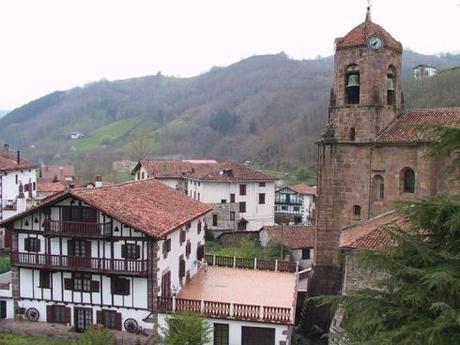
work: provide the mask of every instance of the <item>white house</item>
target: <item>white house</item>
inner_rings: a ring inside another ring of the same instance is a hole
[[[437,73],[437,69],[433,66],[425,64],[419,64],[413,68],[414,75],[414,79],[420,79],[432,77],[436,75]]]
[[[37,165],[23,159],[19,151],[14,154],[9,153],[9,146],[5,145],[3,150],[0,153],[0,221],[7,219],[23,211],[32,206],[33,201],[37,195],[37,175],[36,171]],[[8,237],[5,238],[5,230],[0,226],[0,232],[2,235],[2,247],[9,244]]]
[[[258,230],[265,225],[274,225],[275,178],[266,174],[232,161],[195,161],[185,160],[183,161],[140,161],[132,172],[136,180],[153,177],[174,188],[182,190],[189,196],[213,207],[213,211],[206,216],[206,226],[216,232],[222,231],[243,230]]]
[[[27,320],[66,324],[80,332],[96,322],[113,329],[135,332],[141,328],[153,333],[163,323],[167,314],[192,308],[208,317],[219,337],[224,337],[220,330],[227,326],[227,344],[240,344],[233,340],[253,331],[260,332],[271,341],[287,341],[294,322],[296,274],[296,265],[292,263],[219,257],[206,257],[210,265],[204,263],[204,217],[212,208],[169,187],[153,178],[105,187],[69,189],[48,197],[41,204],[2,223],[12,232],[12,250],[11,295],[15,305],[14,313],[23,315]],[[240,291],[249,287],[256,291],[241,299],[225,293]],[[261,295],[257,290],[253,278],[259,276],[257,285],[274,286]],[[273,295],[273,290],[279,286],[284,289]],[[203,285],[196,290],[197,281]],[[273,342],[261,342],[268,345]]]
[[[283,187],[276,190],[275,197],[275,220],[277,224],[287,223],[300,224],[314,224],[314,215],[316,199],[316,187],[303,184],[297,184]]]

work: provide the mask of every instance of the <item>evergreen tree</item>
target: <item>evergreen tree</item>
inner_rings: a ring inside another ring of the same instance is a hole
[[[211,326],[205,319],[198,314],[190,312],[180,312],[171,316],[166,319],[166,327],[161,330],[164,336],[164,345],[204,345],[209,343],[210,341]]]

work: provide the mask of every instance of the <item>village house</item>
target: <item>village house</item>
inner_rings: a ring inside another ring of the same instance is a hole
[[[316,187],[303,184],[296,184],[278,188],[275,193],[275,222],[278,224],[314,224],[314,214],[316,198]]]
[[[7,219],[23,211],[32,206],[33,201],[37,194],[37,172],[36,174],[37,165],[23,159],[19,151],[15,153],[10,153],[7,143],[0,153],[0,221]],[[9,247],[9,234],[6,233],[4,228],[0,226],[0,248]]]
[[[46,181],[75,181],[75,171],[73,165],[65,164],[67,165],[53,165],[41,164],[40,169],[40,179]]]
[[[153,177],[174,188],[181,190],[190,197],[203,202],[213,207],[213,211],[208,214],[205,221],[207,228],[213,230],[217,235],[223,232],[232,231],[258,230],[265,225],[274,225],[275,178],[266,174],[232,161],[195,161],[185,160],[183,161],[140,161],[132,173],[136,180]]]
[[[437,73],[437,69],[433,66],[425,64],[419,64],[413,68],[414,75],[414,79],[423,79],[432,77],[436,75]]]
[[[0,291],[0,303],[5,303],[8,318],[18,314],[31,321],[62,323],[82,332],[95,322],[113,329],[136,332],[142,329],[148,333],[156,331],[168,314],[183,310],[192,310],[206,315],[213,326],[214,337],[221,339],[219,344],[235,344],[234,339],[240,339],[242,344],[255,344],[251,339],[257,333],[262,340],[261,345],[286,342],[291,332],[295,314],[296,264],[266,260],[252,260],[207,255],[205,261],[204,242],[204,220],[211,207],[170,188],[153,178],[105,187],[68,189],[46,198],[41,204],[2,223],[12,234],[12,274],[3,278],[4,289]],[[257,287],[263,284],[271,288],[262,295]],[[284,288],[273,297],[271,291],[280,286]],[[254,293],[242,294],[250,288]]]

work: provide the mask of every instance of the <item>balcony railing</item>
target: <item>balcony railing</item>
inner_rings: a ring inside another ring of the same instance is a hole
[[[24,253],[12,252],[12,264],[27,267],[34,267],[50,269],[59,269],[77,271],[85,271],[111,273],[120,273],[134,275],[146,275],[148,270],[147,267],[147,260],[114,259],[70,256],[53,255],[48,254]]]
[[[228,256],[205,255],[205,260],[209,266],[218,266],[238,268],[251,269],[263,270],[281,272],[287,272],[294,273],[298,271],[298,263],[296,262],[281,261],[277,260],[259,259],[256,258],[254,259],[241,258]]]
[[[165,313],[169,313],[179,311],[190,311],[198,313],[208,317],[229,319],[255,321],[271,323],[290,324],[294,324],[294,308],[253,305],[200,300],[183,299],[174,297],[158,297],[158,311]]]
[[[50,235],[65,235],[72,236],[95,237],[105,237],[111,235],[111,223],[102,223],[104,224],[96,223],[85,222],[67,221],[62,221],[46,220],[44,226],[44,230],[45,234]]]
[[[16,211],[17,209],[17,201],[12,199],[10,200],[3,199],[2,201],[1,199],[1,206],[2,210],[7,210]]]

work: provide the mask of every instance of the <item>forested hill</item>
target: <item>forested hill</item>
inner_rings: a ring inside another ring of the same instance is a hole
[[[267,166],[290,168],[314,162],[315,149],[313,143],[322,131],[326,121],[329,92],[332,85],[333,57],[301,61],[289,59],[284,53],[276,55],[254,56],[224,68],[216,67],[204,74],[191,78],[177,78],[160,75],[116,81],[100,81],[66,91],[58,91],[29,103],[11,112],[0,120],[0,140],[25,151],[26,156],[37,161],[80,161],[92,155],[100,162],[106,157],[117,159],[133,155],[132,145],[136,138],[146,137],[151,144],[148,148],[151,156],[181,155],[185,157],[229,158],[241,161],[250,160]],[[441,88],[459,84],[458,72],[440,73],[440,78],[448,80],[435,85],[437,78],[422,84],[407,81],[406,100],[409,105],[423,106],[432,93],[427,91],[433,86],[439,94],[430,105],[442,105],[447,101]],[[440,68],[460,65],[460,55],[425,56],[407,50],[404,54],[403,78],[411,79],[412,67],[420,63],[428,63]],[[69,140],[69,133],[73,131],[81,131],[85,135],[83,139]],[[457,96],[452,102],[458,102]]]

